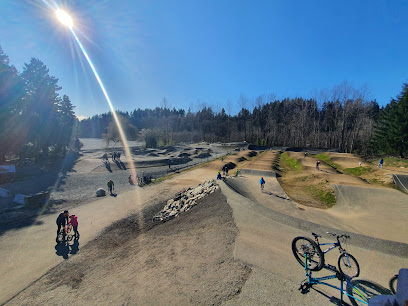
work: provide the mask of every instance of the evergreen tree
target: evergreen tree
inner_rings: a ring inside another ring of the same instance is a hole
[[[32,58],[29,64],[25,64],[21,76],[24,82],[27,93],[26,100],[22,114],[26,124],[29,126],[30,130],[27,140],[42,150],[43,154],[47,155],[49,147],[58,143],[58,133],[55,132],[56,127],[58,127],[58,103],[60,103],[60,99],[58,92],[61,88],[58,84],[58,79],[49,75],[49,70],[44,63],[37,59]]]
[[[384,153],[397,153],[403,158],[408,150],[408,84],[405,83],[400,94],[395,101],[394,98],[381,112],[375,128],[374,137],[374,145]]]
[[[25,133],[21,128],[19,116],[19,109],[22,103],[24,94],[23,85],[17,70],[14,66],[10,65],[8,56],[3,51],[0,46],[0,161],[1,163],[5,161],[5,154],[17,152],[21,147],[25,141],[24,135]]]

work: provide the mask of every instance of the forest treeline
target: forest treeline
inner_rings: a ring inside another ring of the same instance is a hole
[[[337,149],[344,152],[361,151],[366,151],[373,134],[374,125],[380,113],[380,107],[376,101],[365,101],[359,91],[351,87],[347,82],[331,91],[332,98],[318,104],[317,99],[308,99],[298,98],[269,101],[262,101],[262,96],[256,100],[258,105],[250,109],[244,107],[235,115],[228,114],[224,109],[217,113],[210,107],[204,107],[196,112],[160,107],[153,109],[137,109],[131,112],[118,112],[123,120],[144,134],[154,135],[160,144],[165,144],[181,142],[196,142],[200,141],[217,142],[243,141],[268,146],[308,147]],[[80,137],[106,137],[107,128],[112,119],[112,113],[105,113],[80,121]]]
[[[269,96],[260,96],[252,101],[242,94],[237,101],[240,111],[235,114],[231,114],[231,106],[215,111],[211,106],[203,106],[198,111],[170,108],[166,99],[163,97],[162,106],[151,109],[136,109],[130,112],[116,112],[128,139],[145,141],[148,147],[185,142],[228,142],[243,141],[260,145],[336,149],[342,152],[377,153],[398,154],[403,157],[408,151],[408,85],[404,84],[399,95],[384,107],[380,108],[376,100],[368,100],[365,88],[354,88],[349,82],[345,81],[329,90],[322,90],[312,98],[288,98],[279,100]],[[47,66],[41,61],[32,57],[29,63],[24,64],[23,71],[19,72],[9,61],[8,57],[0,47],[0,162],[4,161],[6,156],[35,157],[47,155],[52,152],[57,154],[66,152],[67,148],[80,148],[80,143],[76,136],[86,138],[91,137],[104,138],[109,142],[120,141],[119,133],[111,112],[97,115],[79,122],[74,113],[74,107],[67,95],[60,96],[59,92],[61,88],[56,77],[50,75]]]
[[[129,139],[143,138],[149,146],[163,145],[182,142],[228,142],[243,141],[265,146],[307,147],[316,148],[336,149],[342,152],[356,152],[362,154],[399,154],[402,158],[408,150],[408,84],[403,84],[402,92],[385,107],[380,108],[376,100],[367,100],[365,87],[357,89],[346,81],[330,90],[323,90],[314,98],[291,98],[269,101],[262,96],[255,99],[255,106],[251,109],[244,106],[251,102],[242,94],[238,102],[242,109],[233,116],[223,108],[218,112],[207,106],[195,112],[188,110],[163,107],[152,109],[136,109],[130,112],[118,112]],[[102,137],[112,140],[119,138],[112,120],[112,113],[105,113],[80,121],[80,137]],[[168,104],[163,97],[164,105]]]
[[[9,62],[8,57],[0,46],[0,162],[4,162],[7,155],[27,158],[32,157],[48,156],[51,152],[56,154],[65,153],[68,146],[80,146],[76,139],[77,119],[73,111],[74,107],[67,95],[60,96],[58,92],[62,89],[58,84],[58,79],[50,75],[47,66],[38,59],[32,58],[29,63],[25,63],[21,73]]]

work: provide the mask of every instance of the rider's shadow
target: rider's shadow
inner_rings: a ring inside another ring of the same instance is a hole
[[[70,250],[70,254],[74,254],[78,253],[79,249],[79,243],[78,239],[75,239],[73,243],[70,247],[71,251]]]
[[[56,252],[56,255],[61,256],[65,259],[68,259],[68,255],[70,251],[70,247],[68,243],[69,242],[62,242],[64,243],[60,243],[56,244],[55,248]]]

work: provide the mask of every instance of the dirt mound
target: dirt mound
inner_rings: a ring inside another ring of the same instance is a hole
[[[205,158],[213,156],[209,153],[207,152],[203,152],[195,156],[197,158]]]
[[[182,157],[187,157],[191,156],[191,154],[184,152],[182,153],[181,153],[177,156]]]
[[[246,155],[249,157],[253,157],[258,155],[259,154],[255,151],[251,151]]]
[[[97,239],[85,246],[78,255],[62,263],[15,298],[11,303],[26,304],[53,304],[59,300],[69,304],[79,302],[93,304],[113,301],[117,304],[166,304],[170,301],[175,304],[220,304],[238,294],[252,270],[233,257],[234,243],[238,232],[232,216],[232,211],[223,195],[218,191],[202,199],[200,203],[181,217],[153,227],[151,218],[161,205],[150,206],[141,213],[115,223],[111,226]]]
[[[238,162],[242,162],[247,160],[248,159],[243,156],[239,157],[237,160]]]
[[[236,166],[236,164],[232,162],[229,162],[223,166],[227,167],[230,171],[230,169],[234,169]]]

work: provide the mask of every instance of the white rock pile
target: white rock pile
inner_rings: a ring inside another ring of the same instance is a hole
[[[212,193],[220,188],[213,179],[212,181],[207,181],[199,185],[195,188],[191,187],[176,194],[174,198],[169,200],[163,209],[153,217],[153,221],[161,221],[163,222],[176,217],[183,212],[187,211],[197,204],[198,200],[203,198],[207,195]]]

